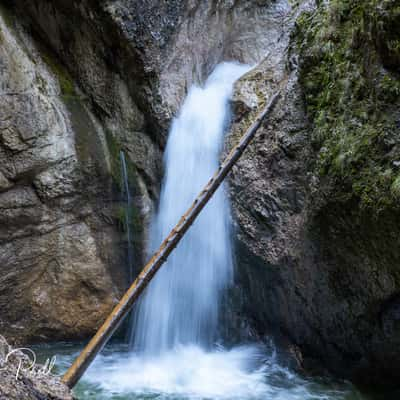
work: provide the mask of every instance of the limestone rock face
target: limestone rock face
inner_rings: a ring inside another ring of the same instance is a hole
[[[0,328],[8,337],[18,341],[80,338],[93,334],[116,303],[127,284],[126,242],[121,228],[124,210],[120,161],[120,150],[126,153],[128,168],[128,177],[134,208],[131,224],[135,241],[136,265],[142,264],[146,222],[149,218],[159,182],[161,150],[143,130],[144,118],[129,94],[125,83],[111,72],[113,91],[84,94],[57,57],[44,41],[33,39],[22,17],[17,17],[16,10],[2,7],[0,15],[0,160]],[[90,77],[103,84],[107,83],[91,63]],[[102,75],[109,71],[104,65]],[[92,102],[88,96],[99,98]],[[99,111],[103,106],[108,112]]]
[[[118,298],[122,282],[117,273],[112,277],[107,257],[111,256],[112,243],[117,241],[115,229],[101,217],[103,207],[107,213],[110,183],[106,173],[107,164],[98,169],[90,156],[83,162],[77,149],[76,134],[69,110],[62,100],[59,83],[30,40],[19,27],[6,24],[3,14],[0,18],[0,77],[1,85],[0,108],[0,157],[1,161],[0,220],[0,330],[18,340],[72,337],[79,337],[90,334],[105,317]],[[100,141],[103,132],[94,130],[98,136],[99,157],[107,158],[107,150]],[[93,170],[94,175],[88,174],[86,168]]]
[[[110,117],[121,112],[121,105],[130,99],[132,111],[142,111],[142,122],[151,129],[146,130],[156,142],[164,144],[170,119],[176,112],[189,86],[194,83],[202,83],[218,62],[230,60],[255,64],[266,56],[272,43],[280,42],[281,29],[267,29],[271,21],[276,28],[285,23],[285,17],[291,9],[289,2],[270,0],[209,1],[113,0],[94,2],[88,0],[67,2],[59,0],[51,3],[43,0],[16,0],[17,7],[30,17],[31,28],[39,34],[42,40],[49,44],[77,78],[78,83],[104,113]],[[140,131],[144,129],[133,116],[125,127]],[[121,118],[126,119],[127,108],[123,107]]]

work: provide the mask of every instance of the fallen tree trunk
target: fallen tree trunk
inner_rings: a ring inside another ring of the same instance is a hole
[[[278,91],[271,99],[267,105],[242,137],[239,143],[235,146],[205,187],[194,201],[190,207],[160,246],[134,282],[124,295],[103,324],[69,369],[62,378],[63,382],[71,388],[75,385],[93,360],[107,342],[120,323],[128,313],[137,299],[177,245],[203,208],[218,188],[251,141],[262,122],[272,111],[280,95]]]

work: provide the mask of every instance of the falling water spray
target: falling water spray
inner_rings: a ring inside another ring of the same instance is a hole
[[[215,194],[165,265],[148,287],[136,310],[133,333],[132,346],[135,350],[150,355],[160,354],[181,345],[195,344],[209,349],[217,339],[220,304],[224,290],[232,283],[233,273],[229,223],[230,215],[228,202],[223,185]],[[219,159],[229,112],[229,100],[232,93],[234,82],[250,68],[250,67],[233,63],[223,63],[214,70],[203,87],[193,86],[190,90],[179,114],[172,123],[164,159],[166,173],[162,186],[159,209],[152,226],[151,241],[153,248],[157,248],[162,239],[167,235],[219,165]]]

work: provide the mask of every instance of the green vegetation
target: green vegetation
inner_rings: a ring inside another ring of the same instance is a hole
[[[73,81],[69,73],[63,65],[57,61],[55,57],[48,51],[44,49],[41,49],[41,56],[43,60],[54,74],[58,80],[60,87],[62,97],[70,98],[71,97],[78,97],[74,87]]]
[[[2,4],[0,4],[0,16],[8,29],[13,29],[15,23],[14,21],[15,17],[13,13],[6,7]],[[4,43],[5,38],[4,37],[4,33],[0,26],[0,45]]]
[[[47,48],[42,44],[40,47],[41,58],[46,64],[56,77],[59,83],[62,97],[78,97],[74,87],[73,81],[65,67],[58,61],[56,56]],[[0,14],[4,21],[6,25],[10,28],[14,28],[14,19],[15,17],[11,10],[4,6],[0,4]],[[0,30],[0,44],[3,40],[1,29]],[[42,81],[42,87],[45,87],[45,83]],[[43,81],[43,78],[39,76],[38,79]],[[37,62],[31,57],[32,61],[35,63]]]
[[[0,14],[6,25],[10,28],[12,28],[14,25],[14,16],[10,10],[6,7],[4,5],[0,4]]]
[[[313,124],[312,143],[318,153],[317,168],[320,175],[332,178],[337,186],[336,196],[341,199],[359,198],[361,207],[379,213],[387,208],[400,208],[400,149],[400,4],[395,0],[332,0],[328,2],[321,2],[315,12],[302,14],[298,19],[295,39],[300,55],[300,80],[304,89],[307,111]]]
[[[108,149],[110,154],[111,166],[111,172],[114,184],[116,185],[119,191],[122,192],[124,188],[123,178],[121,174],[121,169],[120,152],[122,149],[122,147],[113,134],[113,133],[107,130],[106,133],[106,140]],[[129,162],[127,166],[128,172],[128,180],[130,181],[135,173],[135,167]]]
[[[116,213],[116,217],[118,225],[119,231],[126,231],[126,214],[129,213],[128,219],[131,229],[134,234],[131,240],[135,246],[139,246],[142,244],[142,240],[143,226],[142,217],[139,212],[139,210],[135,207],[133,207],[128,211],[126,206],[118,206]]]

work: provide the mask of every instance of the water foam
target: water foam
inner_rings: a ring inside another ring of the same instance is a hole
[[[307,381],[278,364],[273,353],[268,352],[263,346],[255,345],[239,346],[229,350],[222,348],[209,351],[195,345],[180,346],[159,356],[148,356],[114,352],[110,354],[99,356],[85,375],[84,382],[100,389],[105,394],[102,398],[145,399],[149,398],[183,400],[205,400],[209,399],[218,400],[236,399],[257,400],[265,399],[274,400],[334,400],[356,398],[351,396],[347,386],[333,388]]]
[[[132,349],[150,354],[158,354],[183,344],[196,344],[211,347],[218,338],[218,326],[221,297],[224,291],[232,282],[233,275],[229,220],[230,209],[227,197],[222,186],[214,195],[165,264],[150,284],[138,305],[133,328]],[[234,82],[250,68],[236,63],[221,63],[212,73],[203,87],[194,86],[190,89],[178,116],[173,121],[169,136],[165,153],[165,176],[162,187],[159,209],[152,226],[151,240],[153,247],[157,248],[190,205],[217,169],[227,120],[229,113],[229,100],[231,96]]]

